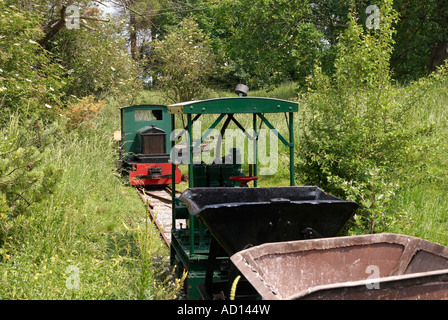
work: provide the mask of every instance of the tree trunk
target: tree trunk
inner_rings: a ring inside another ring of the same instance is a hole
[[[129,25],[130,31],[129,29],[130,35],[130,45],[131,55],[132,59],[136,60],[138,59],[137,54],[137,26],[135,14],[132,12],[130,12],[130,21]]]
[[[46,24],[43,28],[45,35],[45,36],[37,42],[43,47],[45,47],[49,40],[55,36],[64,26],[66,21],[66,11],[67,7],[66,6],[62,6],[60,12],[60,18],[56,20],[54,20]]]

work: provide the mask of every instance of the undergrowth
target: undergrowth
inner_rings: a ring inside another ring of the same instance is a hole
[[[119,129],[119,113],[116,105],[109,104],[94,117],[80,115],[82,123],[75,125],[77,130],[54,132],[52,143],[45,144],[45,157],[39,158],[39,165],[43,167],[50,166],[58,169],[58,180],[55,189],[43,188],[44,197],[38,201],[30,201],[26,211],[9,221],[9,228],[2,246],[3,260],[0,264],[0,299],[174,299],[180,283],[173,278],[168,259],[168,250],[155,231],[148,227],[146,208],[133,188],[129,187],[117,173],[116,164],[118,156],[116,143],[113,139],[113,131]],[[96,112],[99,107],[89,106]],[[92,105],[92,100],[83,102]]]

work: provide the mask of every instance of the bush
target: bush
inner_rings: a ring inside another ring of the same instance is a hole
[[[199,97],[203,94],[208,78],[215,69],[215,65],[208,37],[199,29],[197,23],[187,17],[181,23],[179,27],[175,29],[163,39],[153,41],[154,52],[152,60],[153,66],[153,75],[168,100],[174,103],[185,101],[189,101]]]
[[[363,208],[355,218],[356,226],[354,232],[373,232],[382,231],[389,222],[392,216],[387,214],[387,204],[393,197],[404,177],[404,168],[412,165],[415,138],[428,132],[431,128],[411,125],[412,115],[415,99],[404,100],[400,91],[393,86],[390,80],[389,60],[392,50],[394,29],[393,24],[397,19],[390,0],[384,0],[381,9],[381,29],[363,31],[363,26],[358,24],[354,11],[349,14],[349,25],[339,42],[335,65],[336,71],[333,79],[324,75],[319,66],[315,68],[314,76],[309,79],[310,87],[305,103],[308,109],[303,123],[307,123],[300,141],[298,170],[302,175],[303,182],[319,185],[329,192],[355,201],[361,204]],[[422,88],[416,86],[417,91]]]
[[[54,126],[44,130],[42,128],[42,121],[28,120],[19,124],[19,118],[13,115],[10,119],[9,126],[0,130],[0,244],[0,254],[5,258],[8,237],[10,230],[15,227],[17,217],[27,213],[27,209],[34,204],[41,201],[54,191],[55,186],[60,176],[61,170],[52,165],[44,165],[46,157],[51,156],[45,147],[54,142],[54,134],[58,129]]]
[[[25,120],[25,115],[36,115],[46,123],[52,122],[59,114],[58,108],[63,97],[63,89],[67,83],[61,77],[61,69],[59,64],[54,60],[51,54],[43,49],[37,42],[43,36],[40,26],[40,20],[38,16],[11,5],[7,6],[4,2],[0,0],[0,124],[5,125],[9,120],[10,115],[20,111],[22,115],[21,119]]]
[[[86,125],[86,122],[97,117],[99,111],[105,108],[105,101],[95,101],[95,96],[89,96],[83,98],[76,103],[71,104],[68,109],[67,117],[68,117],[67,125],[67,129],[70,131],[75,129],[79,129],[82,125]]]

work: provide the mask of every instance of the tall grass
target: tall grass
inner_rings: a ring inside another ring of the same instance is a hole
[[[52,155],[47,161],[64,169],[56,191],[48,196],[47,200],[30,208],[27,214],[21,217],[11,235],[11,245],[9,251],[9,260],[0,263],[0,299],[123,299],[156,298],[165,299],[172,298],[178,288],[159,289],[166,284],[165,277],[170,274],[167,259],[167,250],[155,231],[144,227],[147,214],[146,208],[133,188],[126,186],[116,172],[117,146],[113,140],[113,131],[119,129],[119,113],[115,105],[110,105],[80,131],[68,132],[59,136],[58,141],[49,147]],[[138,230],[145,230],[146,243],[151,243],[151,256],[147,255],[138,243]],[[142,277],[146,277],[145,283],[146,287],[142,288]],[[150,273],[142,267],[151,268]],[[140,295],[142,291],[147,292],[145,296]]]
[[[409,187],[403,190],[398,196],[393,206],[398,209],[396,213],[397,217],[395,224],[391,227],[390,231],[414,236],[445,245],[448,245],[447,226],[448,228],[448,202],[446,195],[448,191],[448,187],[439,186],[433,183],[427,183]]]
[[[416,236],[448,246],[448,199],[447,195],[448,189],[448,149],[446,141],[448,141],[448,84],[446,80],[430,84],[422,99],[423,103],[419,103],[415,108],[412,121],[416,124],[425,123],[430,129],[430,134],[421,137],[417,143],[417,151],[414,156],[418,161],[418,165],[407,169],[408,179],[401,189],[392,205],[397,216],[396,222],[390,227],[390,232],[402,233]],[[398,89],[404,93],[410,88],[402,87]]]

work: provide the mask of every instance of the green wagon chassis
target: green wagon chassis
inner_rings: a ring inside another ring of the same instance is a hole
[[[298,111],[298,104],[294,102],[271,98],[253,97],[245,97],[241,95],[238,97],[213,99],[180,103],[168,106],[168,112],[171,116],[171,127],[175,129],[175,116],[185,114],[187,118],[186,130],[191,138],[193,123],[199,119],[203,114],[214,114],[218,115],[213,124],[205,131],[200,140],[194,144],[192,139],[188,139],[189,162],[188,166],[189,188],[206,186],[205,180],[200,178],[199,173],[204,174],[204,167],[193,165],[193,153],[219,123],[224,120],[221,132],[223,137],[228,124],[232,121],[244,132],[243,126],[235,119],[234,114],[252,114],[254,147],[254,154],[253,175],[257,177],[257,118],[277,135],[279,140],[289,149],[290,163],[290,186],[294,186],[294,113]],[[203,283],[206,279],[206,275],[214,281],[225,282],[228,278],[228,271],[223,271],[222,266],[230,263],[228,256],[224,255],[217,256],[213,268],[213,275],[206,272],[210,266],[209,261],[210,245],[213,241],[204,224],[194,216],[190,215],[185,205],[178,200],[173,191],[172,202],[172,238],[170,247],[171,255],[171,264],[178,266],[177,271],[181,274],[184,269],[188,272],[185,288],[188,299],[193,300],[203,298],[197,284]],[[286,113],[287,117],[288,137],[283,137],[265,115],[273,113]],[[221,173],[227,172],[227,177],[233,175],[242,175],[241,164],[230,164],[217,165]],[[176,228],[176,221],[180,219],[186,219],[186,228]],[[176,190],[174,181],[171,189]],[[176,166],[173,161],[173,173]],[[257,186],[256,179],[253,187]],[[171,144],[174,149],[174,140]]]

